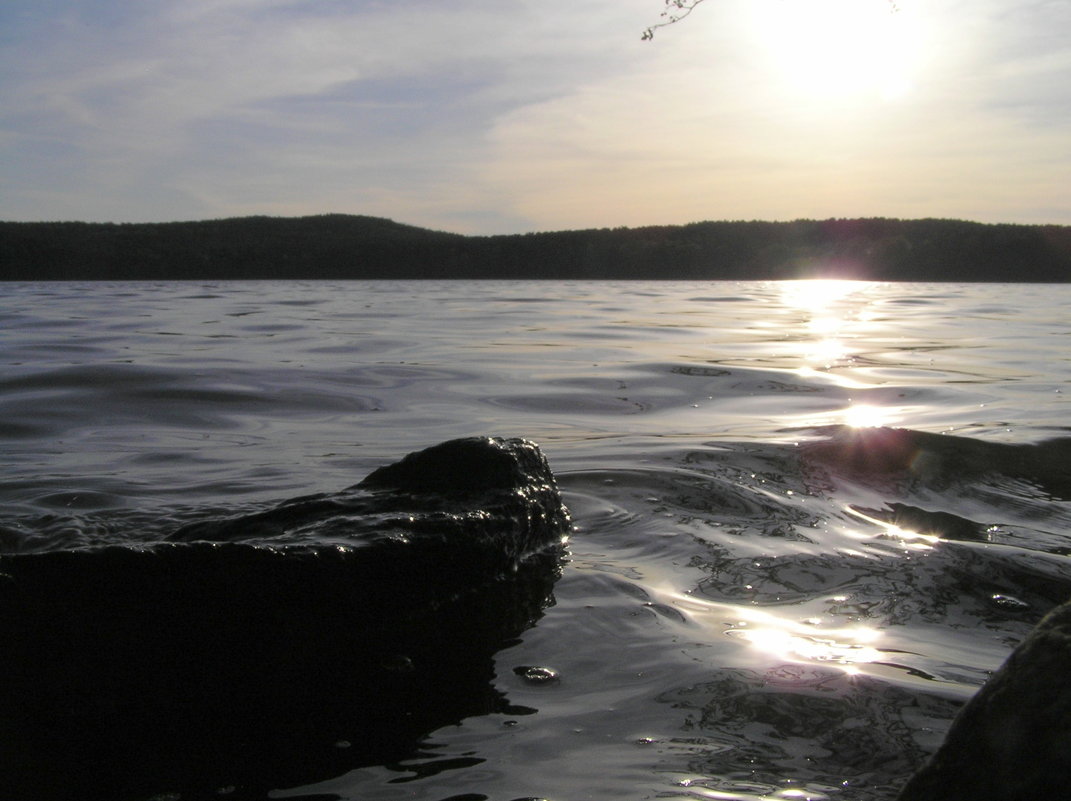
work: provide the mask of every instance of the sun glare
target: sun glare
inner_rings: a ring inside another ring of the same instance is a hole
[[[854,404],[843,411],[843,423],[853,428],[873,428],[887,426],[894,422],[895,410],[863,404]]]
[[[786,306],[817,314],[826,310],[830,304],[847,296],[858,290],[861,285],[856,281],[836,279],[809,279],[807,280],[785,281],[780,284],[782,299]]]
[[[773,65],[796,90],[815,96],[835,97],[866,92],[890,101],[904,95],[911,89],[917,43],[909,13],[884,0],[813,0],[806,2],[791,0],[762,0],[751,5],[752,24]]]
[[[859,509],[850,506],[845,509],[850,514],[883,529],[885,535],[901,541],[905,547],[914,550],[932,550],[935,545],[940,542],[940,538],[932,534],[926,534],[902,527],[890,521],[874,517],[865,513]]]
[[[864,625],[830,626],[830,622],[817,617],[799,620],[783,617],[765,610],[706,601],[690,595],[668,590],[667,597],[674,606],[690,616],[701,620],[705,617],[729,624],[725,632],[730,636],[741,639],[757,650],[763,651],[777,659],[791,662],[820,663],[833,666],[852,674],[856,673],[858,665],[881,661],[884,653],[875,645],[882,637],[881,631]]]
[[[879,632],[869,627],[857,626],[827,629],[820,625],[821,621],[816,621],[800,623],[778,618],[772,615],[754,616],[754,622],[742,622],[731,631],[749,642],[752,646],[784,660],[828,663],[841,666],[880,661],[882,653],[871,644],[880,637]]]

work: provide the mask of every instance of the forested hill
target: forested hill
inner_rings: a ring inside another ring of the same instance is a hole
[[[0,222],[0,280],[342,279],[353,278],[764,279],[830,276],[883,280],[1071,282],[1071,226],[988,225],[954,220],[847,219],[785,222],[707,222],[676,226],[584,230],[501,236],[466,236],[429,230],[366,216],[328,215],[298,218],[253,217],[197,222],[130,224]]]

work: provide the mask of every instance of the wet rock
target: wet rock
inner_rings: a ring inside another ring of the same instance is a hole
[[[904,786],[898,801],[1010,801],[1065,798],[1071,781],[1071,696],[1066,685],[1071,674],[1071,602],[1056,608],[1044,618],[957,716],[944,743],[928,763]]]
[[[468,716],[512,709],[493,685],[493,653],[537,619],[550,600],[568,521],[554,478],[538,446],[523,440],[472,438],[434,446],[381,469],[343,492],[298,498],[252,515],[190,524],[159,540],[0,556],[0,796],[27,800],[105,797],[119,801],[173,792],[191,798],[233,786],[236,798],[262,798],[267,791],[340,775],[353,767],[405,758],[428,732]]]

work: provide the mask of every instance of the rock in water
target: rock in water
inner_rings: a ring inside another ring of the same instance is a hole
[[[1071,692],[1067,691],[1071,668],[1071,602],[1050,611],[958,715],[940,749],[903,789],[898,801],[1020,801],[1065,798],[1071,793]]]
[[[261,513],[188,525],[159,540],[0,556],[0,797],[25,799],[109,798],[118,801],[170,793],[192,798],[226,789],[228,798],[262,798],[267,791],[330,778],[358,766],[408,757],[426,733],[467,716],[509,709],[493,685],[493,654],[537,619],[550,599],[569,522],[553,477],[539,447],[527,441],[472,437],[435,446],[380,469],[346,491],[291,500]]]

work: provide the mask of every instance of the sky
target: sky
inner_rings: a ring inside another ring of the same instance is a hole
[[[996,222],[1071,224],[1071,0],[898,0],[895,7],[886,0],[705,0],[688,18],[641,42],[642,30],[660,20],[661,0],[5,0],[0,5],[0,219],[136,222],[208,219],[252,215],[366,214],[444,231],[486,234],[729,220],[853,217],[941,217]]]

